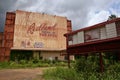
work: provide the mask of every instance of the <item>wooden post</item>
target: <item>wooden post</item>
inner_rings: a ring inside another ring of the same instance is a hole
[[[71,54],[67,53],[68,63],[68,68],[70,68],[70,55]]]
[[[103,64],[102,55],[103,54],[99,53],[100,63],[100,71],[102,74],[103,70]]]
[[[68,68],[70,68],[70,53],[68,51],[68,43],[69,39],[68,38],[69,36],[67,34],[66,39],[66,48],[67,56],[68,64]]]

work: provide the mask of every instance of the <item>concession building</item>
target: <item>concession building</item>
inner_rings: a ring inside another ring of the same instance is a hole
[[[117,19],[109,20],[108,20],[104,22],[91,26],[84,28],[74,31],[70,32],[71,33],[67,33],[63,36],[66,36],[67,44],[67,52],[68,56],[73,55],[81,55],[88,56],[88,54],[99,54],[100,62],[101,71],[102,73],[103,69],[102,54],[100,53],[103,53],[110,54],[106,52],[111,52],[115,54],[119,59],[120,61],[120,18],[115,18]],[[68,61],[70,64],[70,60],[68,57]],[[69,64],[68,64],[69,66],[71,65]]]

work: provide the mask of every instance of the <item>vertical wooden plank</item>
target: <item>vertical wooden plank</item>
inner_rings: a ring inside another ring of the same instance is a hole
[[[106,28],[105,27],[101,27],[100,30],[100,39],[106,39],[107,37]]]
[[[77,33],[78,39],[78,43],[84,43],[84,31],[79,32]]]
[[[120,21],[115,22],[116,24],[116,26],[117,36],[120,36]]]
[[[78,38],[77,34],[74,34],[73,37],[73,44],[77,44],[78,42]]]
[[[107,24],[106,26],[107,38],[110,38],[117,37],[116,27],[115,23],[109,23],[111,24]]]

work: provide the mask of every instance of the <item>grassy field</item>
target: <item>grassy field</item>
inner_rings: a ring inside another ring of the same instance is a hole
[[[104,72],[105,73],[92,72],[84,71],[86,72],[80,71],[82,72],[77,72],[76,70],[71,68],[71,69],[66,68],[62,68],[58,67],[59,68],[49,69],[45,71],[43,77],[44,75],[45,80],[120,80],[120,72],[117,72],[113,70],[114,71],[109,70]]]
[[[30,68],[43,67],[50,67],[63,66],[67,66],[67,62],[63,61],[56,61],[44,60],[40,60],[35,59],[31,60],[28,60],[30,61],[26,60],[14,61],[4,62],[0,62],[0,69],[9,69],[22,68]]]
[[[112,62],[107,59],[105,59],[103,60],[104,66],[104,72],[102,73],[101,74],[100,69],[98,57],[94,58],[96,57],[91,57],[91,56],[86,59],[84,58],[81,58],[74,63],[76,64],[71,65],[71,68],[57,67],[53,69],[49,69],[45,71],[43,76],[45,79],[46,80],[120,80],[120,62],[115,62],[117,61],[110,63]]]
[[[55,61],[45,60],[41,60],[35,59],[27,61],[29,60],[10,61],[8,62],[0,62],[0,69],[7,69],[24,68],[29,68],[46,67],[53,67],[55,68],[51,68],[44,71],[42,77],[46,80],[120,80],[120,62],[116,57],[112,56],[106,57],[108,56],[103,56],[104,72],[102,73],[100,72],[99,57],[100,56],[90,56],[86,58],[84,57],[79,57],[78,60],[73,61],[71,64],[71,68],[67,68],[67,62],[65,61]]]

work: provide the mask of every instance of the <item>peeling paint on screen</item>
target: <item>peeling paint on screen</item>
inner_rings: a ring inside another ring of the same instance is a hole
[[[66,38],[63,36],[66,32],[67,34],[67,19],[66,17],[62,17],[50,15],[38,13],[31,12],[27,12],[18,10],[16,12],[15,24],[14,33],[14,38],[13,47],[22,48],[39,48],[56,49],[66,49]]]
[[[98,28],[95,29],[87,31],[85,31],[85,41],[88,41],[100,39],[100,29]]]

